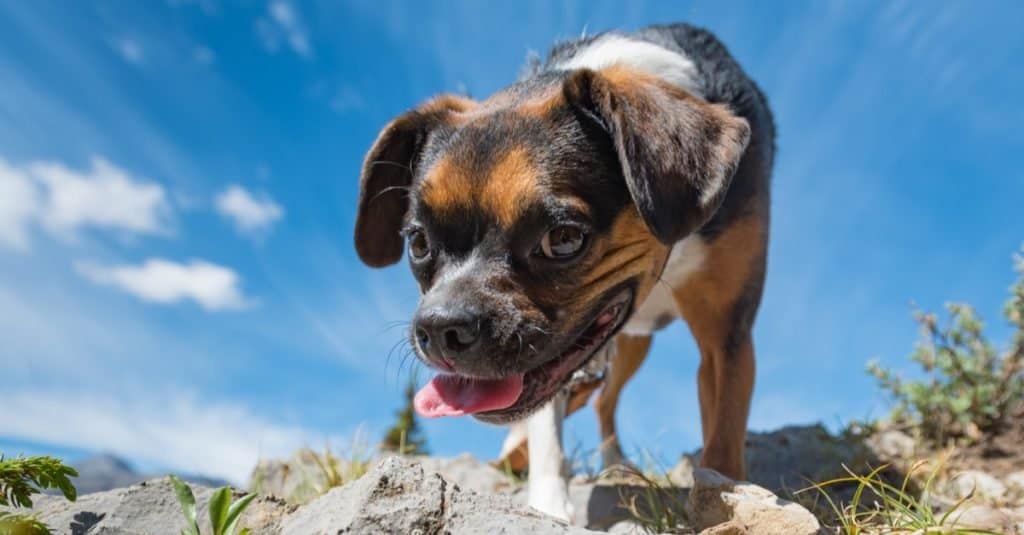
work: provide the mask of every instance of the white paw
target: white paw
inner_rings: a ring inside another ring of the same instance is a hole
[[[543,513],[569,523],[573,523],[574,515],[574,508],[569,498],[567,485],[565,479],[559,476],[555,477],[549,477],[542,476],[535,479],[530,476],[528,492],[528,502],[529,506]]]

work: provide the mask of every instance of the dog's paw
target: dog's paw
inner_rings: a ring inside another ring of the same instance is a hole
[[[564,478],[560,477],[540,477],[535,480],[532,476],[529,481],[528,496],[528,505],[538,511],[569,523],[574,521],[574,508],[569,498],[567,484]]]
[[[606,470],[617,467],[620,468],[635,468],[634,464],[626,458],[617,444],[613,443],[601,448],[602,464],[602,468]]]

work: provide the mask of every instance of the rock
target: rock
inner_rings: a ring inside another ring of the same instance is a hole
[[[602,480],[595,481],[573,481],[569,488],[569,498],[574,510],[572,525],[584,527],[594,530],[609,530],[614,526],[626,521],[632,521],[634,517],[625,504],[635,503],[642,515],[650,515],[647,499],[648,493],[655,492],[637,480],[622,479],[616,480]],[[684,510],[689,489],[683,488],[668,487],[660,489],[659,500],[665,504],[674,507],[681,515]],[[521,487],[513,494],[514,502],[526,506],[528,497],[526,487]]]
[[[950,520],[957,528],[965,528],[990,531],[997,533],[1013,533],[1015,529],[1013,518],[1005,512],[987,505],[979,504],[980,505],[966,506],[962,511],[957,511],[952,514]]]
[[[775,492],[806,487],[808,481],[821,481],[846,475],[842,468],[843,463],[854,469],[878,465],[875,454],[860,440],[846,440],[833,436],[821,425],[790,426],[771,432],[752,432],[747,435],[745,453],[745,463],[747,467],[747,480]],[[700,458],[701,450],[683,456],[679,464],[670,473],[686,482],[686,474]]]
[[[454,483],[464,490],[488,493],[511,490],[515,485],[512,479],[507,475],[491,465],[478,460],[470,454],[466,453],[453,458],[447,458],[423,456],[411,458],[421,464],[425,472],[435,472],[440,474],[448,481]]]
[[[571,527],[512,503],[510,496],[491,495],[462,490],[436,473],[426,474],[421,465],[400,457],[390,457],[382,460],[367,474],[353,483],[334,489],[285,518],[281,525],[281,535],[309,535],[343,533],[516,533],[531,534],[594,533],[584,529]]]
[[[694,483],[694,477],[693,473],[697,466],[697,462],[698,458],[688,455],[683,455],[678,463],[665,474],[668,479],[673,485],[684,487],[692,487]]]
[[[330,464],[331,468],[343,481],[354,480],[365,471],[368,461],[343,459],[328,452],[319,453],[306,447],[295,452],[289,459],[260,460],[251,475],[249,487],[252,492],[280,497],[290,503],[303,504],[321,495],[324,488],[328,487],[326,473],[321,463]]]
[[[362,478],[336,488],[303,506],[288,505],[281,499],[263,496],[256,499],[242,516],[241,526],[251,528],[255,534],[291,535],[310,535],[344,533],[382,533],[525,534],[534,535],[567,534],[580,535],[597,533],[581,528],[569,526],[513,503],[510,495],[485,494],[464,490],[435,473],[426,473],[420,465],[406,458],[390,457],[382,460]],[[154,535],[179,535],[185,523],[180,507],[170,482],[165,478],[125,488],[82,496],[74,503],[52,496],[39,496],[32,512],[49,525],[55,534]],[[201,526],[208,523],[206,508],[212,489],[193,485]]]
[[[916,443],[914,438],[900,430],[892,429],[884,429],[871,435],[865,441],[868,448],[880,458],[888,462],[907,462],[915,457]]]
[[[79,535],[84,533],[111,535],[179,535],[186,523],[171,484],[167,478],[146,481],[130,487],[80,496],[76,502],[69,502],[62,497],[44,496],[36,500],[32,511],[57,534]],[[266,533],[288,509],[281,501],[261,496],[251,504],[243,517],[242,527],[251,527],[255,533]],[[205,508],[213,489],[194,485],[193,490],[197,500],[199,517],[205,522],[208,517]]]
[[[812,514],[800,505],[780,499],[768,490],[750,483],[734,481],[712,470],[699,468],[694,471],[694,486],[689,495],[687,506],[688,518],[696,530],[704,530],[730,522],[750,533],[761,535],[816,535],[820,529],[820,524]],[[733,534],[737,528],[729,528]]]
[[[1007,487],[1023,497],[1024,497],[1024,470],[1013,472],[1004,477],[1005,486]]]
[[[614,524],[608,528],[607,533],[611,535],[646,535],[649,533],[643,526],[632,520],[623,520]]]
[[[969,470],[957,474],[949,483],[946,488],[946,492],[956,499],[962,499],[972,495],[983,499],[998,500],[1006,495],[1008,489],[997,478],[985,472],[977,470]]]
[[[727,522],[710,527],[700,532],[699,535],[748,535],[749,531],[741,524],[736,521],[727,521]]]

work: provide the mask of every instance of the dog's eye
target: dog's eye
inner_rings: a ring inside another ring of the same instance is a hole
[[[409,253],[413,259],[420,260],[426,257],[430,252],[429,245],[425,235],[422,231],[414,230],[408,234],[409,246]]]
[[[562,225],[554,228],[544,235],[539,246],[539,253],[545,257],[551,259],[566,259],[575,255],[582,249],[585,239],[585,233],[578,227],[570,225]]]

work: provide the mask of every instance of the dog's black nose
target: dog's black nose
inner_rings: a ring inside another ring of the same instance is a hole
[[[467,308],[455,307],[436,307],[427,310],[421,311],[415,323],[415,335],[422,350],[428,353],[450,359],[456,359],[462,354],[466,353],[475,348],[480,340],[480,317]]]

